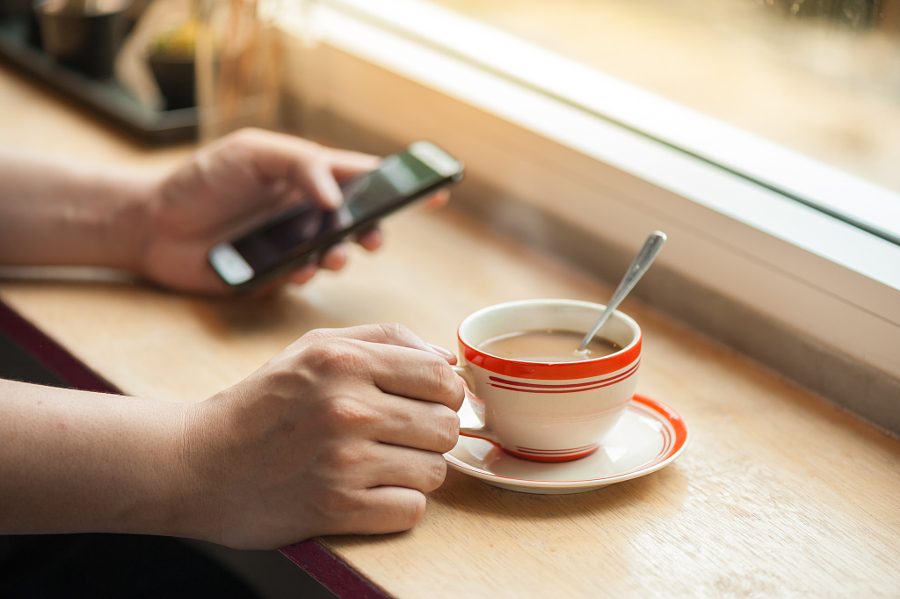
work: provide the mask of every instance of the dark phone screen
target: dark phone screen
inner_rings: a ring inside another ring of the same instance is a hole
[[[343,187],[345,203],[338,211],[327,211],[308,203],[291,210],[275,221],[236,240],[231,243],[256,273],[264,273],[291,259],[306,253],[320,244],[339,237],[341,232],[360,222],[384,216],[399,202],[443,180],[442,176],[410,154],[387,156],[378,170],[352,180]]]

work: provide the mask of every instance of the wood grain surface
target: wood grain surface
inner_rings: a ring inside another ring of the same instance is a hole
[[[644,329],[644,349],[638,392],[670,405],[685,419],[693,436],[688,450],[675,463],[654,474],[587,493],[557,496],[530,495],[496,488],[452,470],[441,488],[430,495],[425,519],[409,533],[371,537],[335,537],[321,540],[335,554],[391,596],[416,597],[900,597],[900,442],[720,345],[628,299],[622,306]],[[374,255],[353,250],[348,268],[263,300],[192,298],[128,282],[0,278],[0,299],[125,393],[173,401],[199,401],[246,376],[298,336],[310,329],[399,320],[430,341],[454,349],[456,324],[475,309],[502,301],[545,296],[604,301],[612,288],[515,240],[503,239],[452,207],[435,212],[408,211],[385,223],[386,246]],[[134,145],[84,114],[11,74],[0,70],[0,142],[121,165],[168,168],[183,158],[189,147],[151,151]]]

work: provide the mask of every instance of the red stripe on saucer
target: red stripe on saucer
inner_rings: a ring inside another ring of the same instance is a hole
[[[664,447],[665,454],[660,456],[659,461],[664,461],[682,449],[682,447],[686,444],[688,436],[688,430],[686,424],[679,414],[666,405],[662,403],[639,394],[635,394],[631,400],[653,410],[662,416],[671,426],[674,433],[674,442],[670,442],[667,438],[668,447]]]
[[[539,449],[517,446],[516,450],[526,453],[541,454],[573,454],[578,453],[595,448],[600,444],[598,443],[592,443],[587,445],[575,448],[559,449]]]
[[[562,454],[530,453],[541,450],[531,450],[523,451],[522,448],[517,448],[516,450],[508,449],[503,450],[516,457],[530,461],[545,462],[560,462],[571,461],[585,457],[593,453],[599,448],[599,444],[595,444],[588,449],[577,453]]]

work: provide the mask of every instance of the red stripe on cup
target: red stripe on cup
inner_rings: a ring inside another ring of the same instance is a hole
[[[574,362],[530,362],[497,357],[481,351],[469,345],[458,336],[466,361],[498,375],[527,379],[550,380],[563,380],[582,379],[607,375],[622,370],[640,358],[642,341],[641,336],[630,346],[614,354],[594,359]]]
[[[490,381],[498,381],[488,383],[491,387],[528,393],[571,393],[592,390],[609,386],[615,384],[624,380],[635,374],[639,365],[639,363],[627,371],[616,376],[587,383],[578,384],[578,386],[570,385],[543,385],[536,383],[523,383],[501,379],[494,377],[490,377]],[[498,384],[501,382],[505,384]]]

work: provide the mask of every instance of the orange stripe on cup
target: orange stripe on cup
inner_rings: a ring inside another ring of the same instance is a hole
[[[489,385],[498,388],[528,393],[569,393],[585,391],[606,387],[612,385],[628,378],[637,372],[640,362],[638,362],[625,372],[607,378],[581,383],[558,385],[546,385],[538,383],[529,383],[507,380],[491,376]]]
[[[597,377],[612,374],[633,364],[640,357],[642,341],[640,336],[636,342],[623,351],[591,360],[572,362],[530,362],[496,357],[471,346],[460,338],[460,343],[464,350],[464,356],[466,361],[498,375],[535,380],[567,380]]]

